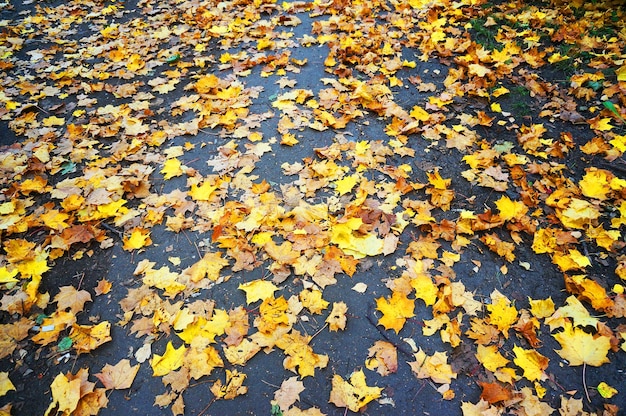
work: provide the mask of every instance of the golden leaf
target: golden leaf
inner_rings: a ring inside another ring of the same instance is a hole
[[[240,395],[247,393],[247,386],[242,386],[247,376],[243,373],[241,373],[236,370],[233,371],[226,369],[226,380],[224,385],[221,380],[217,380],[211,387],[210,390],[217,399],[231,400]]]
[[[415,361],[409,362],[411,369],[417,378],[423,379],[428,378],[437,383],[444,384],[449,384],[454,379],[456,379],[457,375],[447,361],[447,352],[436,352],[431,356],[429,356],[420,348],[417,353],[414,353]]]
[[[383,297],[376,299],[377,310],[383,313],[383,315],[379,320],[379,324],[384,326],[388,330],[393,328],[398,334],[406,322],[406,319],[414,316],[414,300],[407,298],[407,296],[402,293],[394,291],[388,300]]]
[[[112,340],[110,333],[110,324],[108,321],[104,321],[94,326],[73,324],[72,328],[69,335],[73,342],[72,347],[79,353],[89,352],[97,348],[101,345]]]
[[[566,324],[563,331],[553,335],[556,340],[561,344],[562,350],[555,350],[561,357],[568,361],[570,366],[576,366],[585,364],[597,367],[609,362],[607,354],[611,347],[611,342],[609,337],[601,335],[593,335],[586,332],[580,328],[574,327],[570,324]]]
[[[264,280],[257,279],[253,281],[244,283],[239,285],[237,289],[243,290],[246,294],[246,302],[248,305],[257,301],[258,300],[264,300],[268,298],[272,298],[275,291],[279,289],[271,282]]]
[[[347,305],[343,302],[333,302],[333,307],[331,312],[327,318],[326,322],[329,326],[329,330],[332,331],[344,330],[346,325],[346,314],[348,309]]]
[[[165,352],[162,356],[155,354],[154,355],[150,362],[153,372],[153,376],[163,376],[174,370],[176,370],[183,365],[183,361],[187,348],[182,344],[177,350],[173,345],[171,341],[168,341]]]
[[[332,381],[332,387],[329,402],[341,408],[345,407],[354,412],[358,412],[370,402],[380,397],[383,389],[378,387],[371,387],[366,385],[366,377],[362,370],[360,370],[351,374],[349,381],[344,380],[341,376],[334,374]]]
[[[549,359],[540,354],[535,349],[527,350],[517,346],[512,349],[515,355],[514,363],[523,370],[523,376],[530,381],[544,380],[547,376],[544,372],[548,365]]]

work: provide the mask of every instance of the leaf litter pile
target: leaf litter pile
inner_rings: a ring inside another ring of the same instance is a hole
[[[451,414],[478,415],[616,415],[623,411],[626,394],[626,257],[622,233],[626,228],[626,11],[620,3],[571,1],[492,4],[482,0],[317,1],[313,2],[144,0],[127,2],[82,0],[70,2],[7,2],[0,4],[0,119],[18,142],[0,149],[0,300],[1,414],[16,414],[32,405],[19,398],[40,381],[39,402],[45,402],[45,414],[93,415],[124,394],[131,409],[141,401],[182,414],[211,414],[214,409],[244,409],[250,395],[271,415],[314,415],[350,412],[414,412],[447,406]],[[89,261],[91,257],[132,265],[124,275],[77,276],[54,282],[69,262]],[[162,380],[152,398],[131,393],[153,377]],[[121,341],[132,346],[114,360],[98,353]],[[271,375],[246,370],[271,359]],[[46,378],[27,367],[34,360],[48,366]],[[113,302],[112,313],[104,317],[89,310]],[[256,390],[270,386],[272,394],[254,396]]]

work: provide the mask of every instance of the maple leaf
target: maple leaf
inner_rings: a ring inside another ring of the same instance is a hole
[[[233,371],[226,369],[226,379],[225,383],[218,379],[211,387],[210,390],[217,399],[231,400],[240,395],[247,393],[247,387],[242,385],[246,378],[246,374],[238,372],[237,370],[233,370]]]
[[[435,383],[448,384],[458,376],[447,362],[447,352],[436,352],[431,356],[429,356],[420,348],[417,353],[414,353],[415,361],[409,362],[411,369],[416,377],[421,379],[428,378],[432,379]]]
[[[483,366],[488,370],[492,372],[496,372],[500,368],[506,366],[510,361],[503,356],[499,351],[496,345],[485,346],[480,344],[477,347],[476,357]]]
[[[43,319],[39,329],[39,332],[32,337],[32,341],[42,345],[46,345],[57,340],[60,333],[76,321],[75,315],[71,312],[57,310],[53,314],[48,317]]]
[[[511,389],[498,383],[493,383],[479,382],[482,389],[481,396],[480,395],[481,400],[484,400],[491,404],[499,402],[504,402],[510,400],[513,396]]]
[[[548,365],[549,359],[533,349],[529,350],[516,346],[512,349],[515,355],[514,363],[524,371],[523,376],[527,379],[531,381],[543,380],[547,377],[544,371]]]
[[[247,339],[243,339],[238,345],[229,346],[222,349],[225,357],[231,364],[244,366],[261,348],[258,344]]]
[[[333,306],[332,310],[327,318],[325,322],[329,324],[329,330],[332,331],[344,330],[346,325],[346,314],[348,309],[347,305],[343,302],[333,302]]]
[[[387,299],[383,297],[376,299],[377,310],[383,313],[383,315],[379,320],[379,324],[384,326],[386,330],[394,329],[398,334],[406,322],[406,319],[414,316],[414,300],[408,298],[405,294],[398,292],[392,292],[391,298]]]
[[[229,265],[229,261],[222,257],[222,253],[218,251],[219,252],[209,252],[204,255],[202,259],[195,263],[180,274],[189,275],[192,282],[196,283],[201,281],[205,277],[214,282],[219,281],[221,270],[225,267]]]
[[[77,289],[72,286],[64,286],[59,288],[59,293],[55,296],[54,300],[57,304],[58,309],[63,311],[69,309],[74,315],[83,310],[84,304],[92,301],[91,295],[87,291],[83,290],[78,291]]]
[[[492,405],[488,402],[481,398],[478,404],[474,404],[466,402],[462,402],[461,407],[464,416],[499,416],[504,413],[504,409]]]
[[[246,302],[248,305],[257,301],[258,300],[264,300],[268,298],[272,298],[275,291],[279,288],[272,283],[268,281],[258,279],[253,281],[244,283],[239,285],[237,289],[243,290],[246,294]]]
[[[183,365],[183,359],[187,349],[183,344],[177,350],[173,345],[171,341],[168,341],[165,352],[162,356],[155,354],[150,362],[153,372],[153,376],[162,376],[167,374],[170,372],[179,368]]]
[[[568,361],[570,366],[576,366],[585,364],[598,367],[605,363],[610,362],[606,355],[611,348],[611,342],[609,337],[601,335],[596,335],[590,334],[577,327],[574,327],[570,324],[565,324],[563,332],[556,333],[552,336],[560,343],[562,350],[555,350],[561,357]]]
[[[299,297],[301,303],[305,307],[312,313],[317,314],[321,314],[323,310],[328,307],[329,303],[322,298],[322,292],[318,290],[306,290],[306,289],[300,292]]]
[[[346,253],[357,259],[363,258],[367,256],[374,256],[382,253],[384,245],[384,241],[373,234],[360,235],[356,232],[363,224],[362,218],[351,218],[344,222],[335,224],[331,228],[331,237],[330,241]]]
[[[112,340],[110,333],[110,324],[108,321],[104,321],[94,326],[73,324],[69,336],[72,340],[72,346],[78,353],[89,352],[97,348],[101,345]]]
[[[536,318],[540,319],[549,317],[553,315],[555,311],[555,306],[553,301],[551,297],[544,299],[534,300],[529,297],[529,303],[531,307],[531,312]]]
[[[508,196],[502,196],[495,204],[499,211],[499,215],[503,220],[507,221],[513,219],[518,219],[522,216],[525,215],[529,208],[522,202],[518,201],[512,201]]]
[[[489,312],[489,318],[488,322],[496,327],[501,331],[505,338],[508,338],[508,329],[516,322],[518,313],[515,307],[510,304],[510,300],[496,290],[494,290],[491,295],[493,304],[487,305],[487,309]]]
[[[366,368],[377,371],[380,375],[385,376],[396,372],[398,367],[397,358],[397,351],[394,345],[385,341],[376,341],[373,346],[368,349],[368,357],[365,362]]]
[[[142,228],[135,228],[131,233],[130,237],[124,237],[124,242],[123,246],[124,250],[130,251],[148,246],[152,244],[152,240],[150,238],[150,231]]]
[[[348,381],[344,380],[340,375],[334,374],[332,381],[332,387],[329,402],[334,404],[338,407],[344,407],[354,412],[358,412],[366,406],[370,401],[380,398],[383,388],[367,386],[365,375],[362,370],[352,373]]]
[[[54,410],[68,414],[71,414],[77,407],[81,397],[81,378],[76,378],[70,379],[64,374],[61,373],[56,376],[51,385],[52,397],[52,402],[49,406],[44,415],[45,416],[49,415]]]
[[[311,336],[302,336],[297,330],[292,330],[292,332],[284,335],[276,341],[276,347],[283,349],[287,356],[284,361],[284,367],[295,372],[297,366],[297,371],[300,377],[315,376],[315,368],[325,368],[329,360],[328,356],[314,353],[312,348],[308,345],[311,339]]]
[[[171,158],[166,160],[160,172],[164,174],[164,179],[167,180],[171,179],[171,178],[179,176],[183,174],[182,164],[179,159],[175,158]]]
[[[274,399],[273,403],[276,403],[283,412],[286,412],[295,402],[299,400],[299,396],[305,389],[304,384],[300,381],[299,381],[297,376],[295,376],[282,381],[280,388],[274,394]]]
[[[224,363],[217,350],[211,346],[205,347],[199,347],[193,346],[188,349],[184,359],[183,366],[189,369],[189,376],[193,379],[200,379],[201,377],[210,375],[216,367],[223,367]]]
[[[15,387],[9,378],[9,373],[7,372],[0,372],[0,397],[4,396],[7,392],[16,390]]]
[[[130,388],[139,369],[139,364],[131,367],[129,359],[122,359],[115,365],[106,364],[100,372],[94,375],[102,382],[106,389],[116,389],[121,390]]]

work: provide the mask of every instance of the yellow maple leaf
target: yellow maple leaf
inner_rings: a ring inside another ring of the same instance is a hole
[[[563,349],[555,351],[568,362],[570,366],[576,366],[585,364],[597,367],[609,362],[607,354],[611,347],[610,337],[598,334],[594,335],[586,332],[582,329],[578,327],[574,327],[567,322],[564,327],[564,331],[554,334],[553,337],[558,341]]]
[[[433,171],[435,172],[427,172],[428,180],[431,185],[436,189],[441,190],[446,190],[451,183],[451,179],[445,179],[441,177],[438,170]]]
[[[38,217],[43,222],[45,226],[53,230],[61,231],[64,229],[69,227],[69,225],[66,221],[69,219],[69,215],[60,211],[53,209],[45,212]]]
[[[329,402],[334,404],[338,407],[343,408],[347,408],[354,412],[358,412],[370,402],[380,397],[383,389],[378,387],[369,387],[366,383],[366,377],[362,370],[360,370],[351,374],[349,381],[344,380],[341,376],[334,374],[332,381],[332,387]]]
[[[238,287],[238,289],[243,290],[246,294],[246,302],[248,305],[257,301],[258,300],[264,300],[273,297],[274,292],[279,289],[272,282],[258,279],[253,281],[241,284]]]
[[[414,353],[415,361],[409,362],[412,371],[416,377],[421,379],[428,378],[437,383],[444,384],[448,384],[458,376],[447,362],[447,352],[435,352],[433,355],[429,356],[420,348],[418,352]]]
[[[331,312],[327,318],[325,322],[328,323],[330,331],[336,331],[345,329],[346,323],[346,315],[348,307],[344,302],[333,302],[333,307]]]
[[[610,181],[612,174],[605,170],[593,168],[589,168],[579,183],[583,195],[594,199],[605,200],[609,192],[611,192]]]
[[[279,326],[284,326],[289,325],[289,318],[286,312],[290,308],[288,303],[283,296],[276,299],[272,297],[264,299],[259,309],[260,314],[259,319],[254,322],[260,332],[268,334],[274,331]]]
[[[217,399],[231,400],[240,395],[247,393],[247,386],[242,386],[247,376],[243,373],[241,373],[236,370],[230,370],[226,369],[226,379],[225,383],[218,379],[211,387],[210,390]]]
[[[95,349],[101,345],[112,340],[110,333],[110,324],[108,321],[104,321],[94,326],[73,324],[69,336],[72,340],[72,347],[79,353],[89,352]]]
[[[154,354],[153,358],[149,361],[153,370],[153,376],[163,376],[179,368],[183,365],[183,359],[187,350],[186,346],[182,345],[177,349],[175,348],[170,340],[166,345],[166,349],[163,355]]]
[[[164,175],[164,179],[167,180],[179,176],[183,174],[182,164],[179,159],[175,158],[171,158],[166,160],[160,172]]]
[[[146,285],[155,287],[164,290],[164,294],[169,297],[174,297],[186,288],[185,284],[178,282],[179,274],[174,272],[171,272],[168,266],[164,266],[159,269],[149,269],[144,271],[143,283]]]
[[[228,346],[223,348],[224,355],[229,362],[234,365],[239,365],[244,366],[261,348],[258,344],[248,339],[243,339],[238,345]]]
[[[419,121],[424,122],[428,121],[430,119],[430,115],[428,112],[418,105],[415,105],[409,114],[410,116]]]
[[[523,202],[519,201],[512,201],[508,196],[502,196],[495,204],[499,211],[500,218],[506,221],[513,219],[518,219],[525,215],[528,210],[528,208]]]
[[[331,243],[335,244],[346,253],[357,259],[361,259],[367,256],[374,256],[382,253],[384,246],[384,241],[373,234],[360,234],[355,232],[362,226],[363,222],[361,218],[350,218],[347,221],[335,224],[331,227]]]
[[[501,331],[505,338],[508,338],[508,329],[516,322],[518,313],[516,308],[511,304],[510,300],[496,290],[491,293],[492,303],[486,306],[489,313],[488,322],[493,325]]]
[[[476,75],[479,77],[484,77],[492,72],[490,69],[482,65],[478,64],[469,64],[469,74]]]
[[[229,261],[222,257],[222,252],[207,252],[202,259],[195,263],[183,272],[181,274],[189,275],[192,282],[196,283],[206,277],[210,280],[216,282],[220,277],[221,270],[225,267],[229,265]]]
[[[339,180],[335,181],[337,191],[339,195],[343,195],[350,192],[360,179],[359,175],[350,175],[343,178]]]
[[[317,314],[321,314],[323,310],[327,308],[330,303],[322,298],[322,292],[318,290],[311,290],[305,289],[299,293],[299,298],[303,306],[307,308],[312,313]]]
[[[199,379],[204,376],[210,375],[216,367],[223,367],[224,363],[217,350],[211,346],[198,348],[196,347],[191,347],[187,352],[184,359],[184,365],[190,369],[190,377],[194,379]]]
[[[150,238],[150,231],[146,229],[142,228],[136,228],[132,231],[130,236],[124,236],[123,243],[123,247],[125,251],[130,251],[144,247],[152,244],[152,240]]]
[[[106,364],[100,373],[94,375],[102,382],[106,389],[116,389],[118,390],[127,389],[131,387],[134,380],[139,369],[140,365],[131,366],[129,359],[122,359],[115,365]]]
[[[9,373],[7,372],[0,372],[0,397],[4,396],[7,392],[16,390],[15,387],[9,378]]]
[[[533,300],[533,299],[529,297],[529,303],[531,308],[531,312],[536,318],[541,319],[549,317],[553,315],[555,311],[555,306],[553,301],[550,297],[546,299]]]
[[[611,118],[603,118],[597,117],[592,120],[590,120],[590,125],[592,129],[602,131],[608,131],[612,130],[614,126],[610,124]]]
[[[60,373],[55,378],[51,384],[52,401],[45,413],[44,416],[48,416],[52,411],[56,409],[55,415],[59,412],[70,415],[76,409],[81,398],[81,378],[74,378],[71,380],[64,374]]]
[[[379,320],[379,324],[384,326],[388,330],[393,328],[398,334],[406,322],[406,319],[414,316],[414,300],[409,298],[404,294],[395,290],[389,300],[383,297],[376,299],[377,310],[383,313],[383,315]]]
[[[410,282],[412,288],[415,289],[415,293],[416,299],[422,299],[427,306],[431,306],[434,305],[437,299],[438,289],[429,275],[422,273],[415,278],[412,278]]]
[[[199,201],[209,201],[213,192],[219,187],[211,183],[211,181],[207,180],[199,186],[195,184],[191,187],[190,191],[188,191],[189,196],[194,200]]]
[[[325,368],[328,363],[328,356],[315,353],[309,343],[312,336],[303,336],[297,330],[293,330],[289,333],[285,334],[276,341],[276,346],[284,350],[286,357],[283,362],[285,368],[298,373],[302,378],[315,375],[315,368]]]
[[[10,271],[6,266],[2,266],[1,268],[0,266],[0,284],[13,283],[17,283],[19,280],[14,277],[18,275],[18,270],[14,268],[13,267]]]
[[[513,360],[515,364],[523,370],[523,377],[531,381],[543,380],[547,377],[544,371],[547,367],[549,362],[548,358],[542,355],[533,349],[527,350],[517,346],[514,346],[513,351],[516,357]]]
[[[187,343],[196,346],[208,346],[208,344],[215,342],[215,337],[223,335],[226,329],[229,325],[229,315],[225,310],[219,309],[215,309],[211,318],[207,320],[204,316],[199,316],[191,323],[186,325],[184,329],[181,332],[177,333],[179,337]]]
[[[477,351],[475,355],[479,362],[488,370],[492,372],[495,372],[502,367],[505,367],[510,361],[501,354],[497,345],[493,345],[485,346],[481,344],[478,344]]]
[[[59,334],[74,323],[76,319],[75,315],[71,312],[61,311],[57,310],[48,317],[44,319],[39,327],[39,332],[32,337],[32,341],[41,345],[46,345],[57,340]]]
[[[365,362],[366,368],[377,371],[380,375],[385,376],[396,372],[398,367],[397,358],[397,351],[395,346],[389,342],[380,340],[375,342],[373,346],[368,349],[368,357]]]

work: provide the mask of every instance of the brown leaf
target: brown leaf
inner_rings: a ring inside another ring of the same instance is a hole
[[[56,301],[59,310],[65,310],[69,308],[72,313],[76,314],[83,310],[85,302],[92,301],[90,293],[84,290],[78,290],[72,286],[64,286],[60,288],[60,292],[55,296],[54,301]]]
[[[140,367],[139,364],[131,367],[129,359],[121,359],[116,365],[112,366],[110,364],[106,364],[100,373],[94,374],[103,384],[107,390],[114,389],[121,390],[130,388]]]
[[[509,387],[502,385],[498,383],[488,383],[478,381],[482,389],[480,398],[486,401],[490,404],[494,404],[498,402],[510,400],[512,397],[512,393]]]

